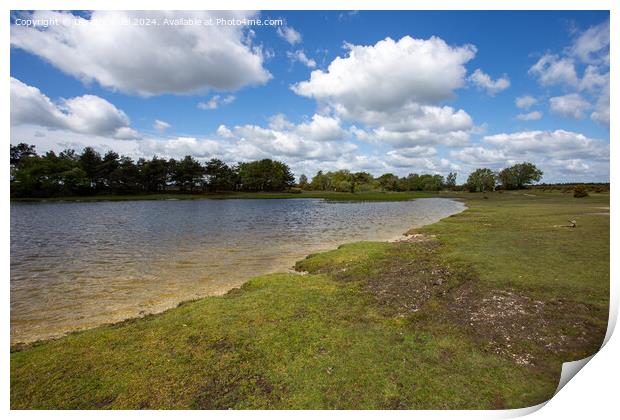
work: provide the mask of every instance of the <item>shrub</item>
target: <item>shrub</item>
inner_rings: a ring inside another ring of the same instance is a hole
[[[296,194],[300,194],[302,193],[302,189],[297,187],[292,187],[289,189],[289,193]]]
[[[573,194],[574,197],[577,198],[587,197],[588,196],[588,192],[586,186],[584,185],[578,185],[574,187]]]

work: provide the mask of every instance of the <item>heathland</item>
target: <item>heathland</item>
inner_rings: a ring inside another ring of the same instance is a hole
[[[190,301],[166,312],[71,334],[59,339],[11,349],[11,408],[18,408],[420,408],[514,408],[538,404],[554,395],[563,362],[582,358],[597,351],[606,332],[609,298],[609,194],[593,194],[579,199],[568,193],[535,191],[508,191],[486,193],[446,193],[440,195],[463,200],[469,209],[404,236],[402,241],[349,243],[327,252],[311,255],[296,264],[297,273],[278,273],[255,278],[223,296]]]

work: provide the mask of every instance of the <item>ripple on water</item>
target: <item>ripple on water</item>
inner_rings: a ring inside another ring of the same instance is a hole
[[[331,248],[341,243],[363,240],[390,240],[412,227],[428,224],[463,210],[464,204],[451,200],[434,198],[403,202],[333,203],[310,199],[268,200],[207,200],[45,203],[11,203],[11,339],[13,343],[31,341],[165,309],[185,300],[207,295],[220,294],[256,275],[287,270],[297,260],[310,253]]]

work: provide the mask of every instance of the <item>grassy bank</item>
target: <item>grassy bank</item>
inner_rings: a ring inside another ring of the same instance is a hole
[[[81,202],[114,201],[157,200],[190,200],[213,199],[285,199],[316,198],[331,201],[405,201],[418,198],[435,197],[438,193],[413,191],[403,192],[384,192],[378,191],[353,193],[321,191],[304,191],[300,193],[278,192],[260,192],[254,193],[244,192],[188,194],[177,194],[173,193],[159,194],[104,195],[77,196],[39,198],[12,198],[11,201],[18,202],[62,202],[66,201]]]
[[[276,274],[258,277],[224,296],[191,301],[165,313],[86,331],[11,352],[11,408],[511,408],[533,405],[549,398],[557,386],[562,362],[590,355],[600,346],[606,327],[609,290],[609,195],[593,195],[579,200],[562,193],[525,194],[516,192],[489,195],[464,194],[469,210],[418,231],[406,241],[393,243],[367,242],[348,244],[329,252],[312,255],[296,264],[304,274]],[[569,219],[577,219],[577,228],[563,227]]]

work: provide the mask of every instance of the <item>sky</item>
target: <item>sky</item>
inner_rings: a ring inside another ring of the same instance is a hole
[[[67,12],[38,11],[11,13],[11,143],[33,143],[39,152],[92,147],[103,153],[111,149],[133,158],[158,156],[178,158],[189,154],[203,161],[216,157],[230,163],[268,158],[285,161],[296,175],[313,176],[319,169],[365,171],[377,176],[389,172],[402,176],[412,173],[457,173],[460,183],[476,168],[487,167],[495,170],[524,161],[534,162],[544,173],[543,182],[609,182],[609,12],[593,11],[273,11],[257,12],[123,11]]]

